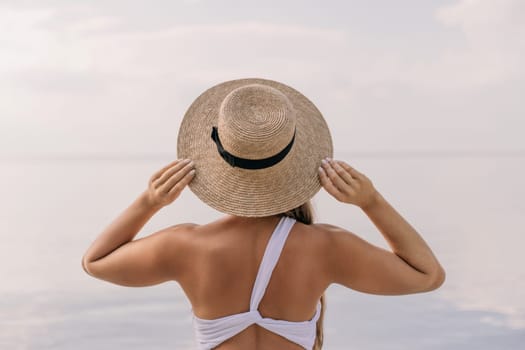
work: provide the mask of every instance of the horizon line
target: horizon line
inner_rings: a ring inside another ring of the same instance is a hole
[[[88,152],[66,153],[50,152],[48,153],[14,153],[0,154],[0,161],[73,161],[77,160],[94,161],[114,160],[125,161],[143,161],[168,159],[168,160],[177,158],[176,154],[172,154],[159,152],[143,153],[120,153],[116,152],[104,153],[92,153]],[[344,155],[346,157],[350,156],[354,158],[415,158],[419,157],[442,158],[477,157],[525,157],[525,150],[462,150],[454,149],[452,150],[409,150],[387,151],[383,150],[373,151],[340,151],[334,152],[334,158]]]

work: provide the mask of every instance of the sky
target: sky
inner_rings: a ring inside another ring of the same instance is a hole
[[[251,1],[44,1],[0,1],[0,157],[44,156],[78,154],[114,157],[176,154],[177,131],[185,111],[196,97],[208,88],[223,81],[247,77],[259,77],[280,81],[297,89],[313,101],[323,114],[332,132],[336,152],[520,152],[524,151],[522,91],[525,85],[525,3],[517,0],[402,1],[268,1],[264,3]]]

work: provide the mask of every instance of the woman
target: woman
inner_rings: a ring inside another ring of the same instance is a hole
[[[279,82],[257,78],[249,78],[223,82],[205,91],[192,104],[183,118],[178,137],[178,159],[153,174],[149,180],[148,187],[92,244],[83,257],[82,266],[90,276],[125,286],[147,286],[177,280],[191,303],[195,335],[199,349],[321,349],[323,340],[322,327],[325,291],[332,282],[366,293],[392,295],[426,292],[438,288],[445,280],[444,270],[422,237],[397,212],[375,188],[368,177],[343,161],[332,159],[332,142],[328,128],[321,114],[311,101],[296,90]],[[372,245],[351,231],[329,224],[314,223],[310,200],[322,187],[340,202],[359,206],[384,236],[392,251]],[[157,211],[173,202],[187,185],[205,203],[228,215],[205,225],[184,223],[171,226],[140,239],[133,239],[143,226]]]

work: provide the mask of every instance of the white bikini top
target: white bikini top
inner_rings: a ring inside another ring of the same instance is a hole
[[[256,324],[270,331],[278,334],[308,350],[311,350],[314,344],[316,335],[316,323],[320,315],[321,307],[320,300],[317,304],[316,312],[311,320],[296,322],[262,317],[258,310],[259,304],[264,294],[274,268],[278,260],[288,235],[296,220],[289,217],[283,216],[272,233],[264,253],[255,281],[251,296],[249,311],[209,320],[196,317],[192,311],[194,331],[199,350],[212,349],[228,339],[239,333],[252,324]]]

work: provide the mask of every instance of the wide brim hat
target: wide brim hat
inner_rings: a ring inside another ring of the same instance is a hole
[[[333,145],[328,126],[318,108],[306,97],[294,88],[276,81],[259,78],[246,78],[222,82],[208,89],[195,99],[186,112],[180,126],[177,143],[177,158],[191,158],[194,163],[195,175],[188,186],[197,197],[218,211],[236,216],[257,217],[275,215],[298,207],[313,197],[321,188],[318,169],[323,158],[333,156]]]

